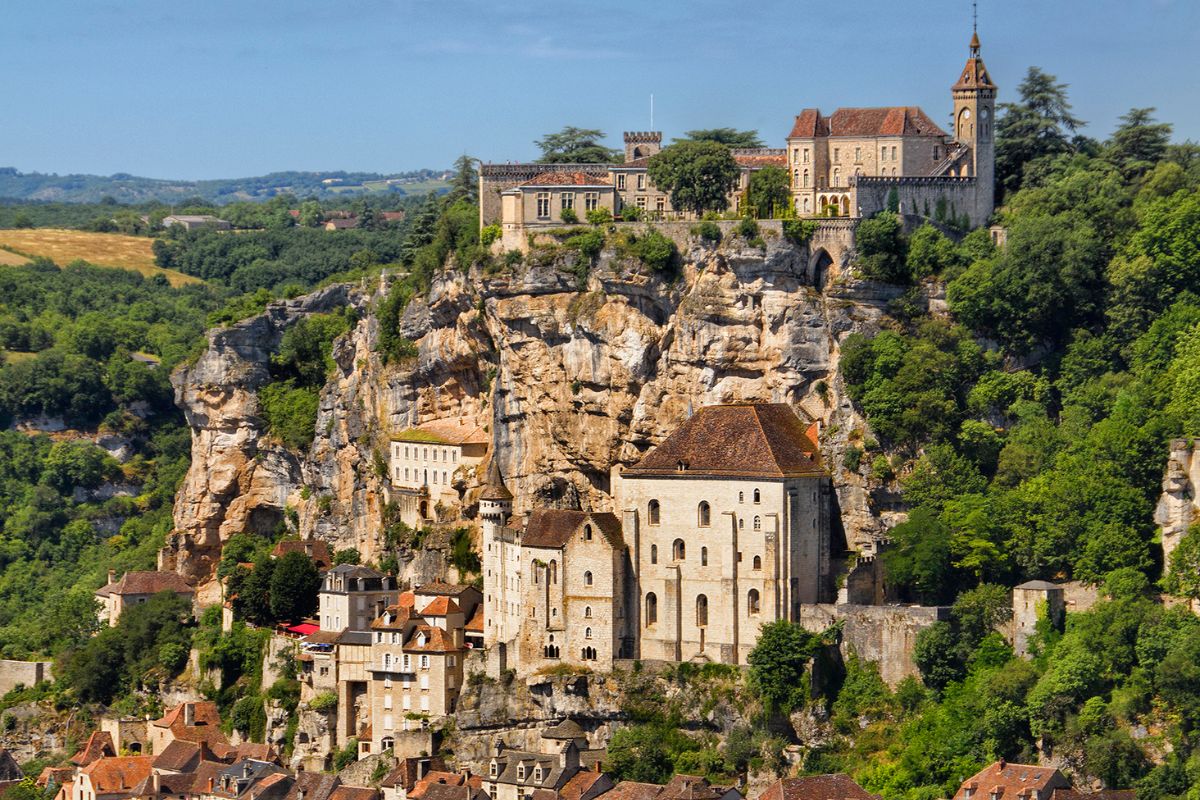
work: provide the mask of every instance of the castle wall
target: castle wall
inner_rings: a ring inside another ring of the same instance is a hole
[[[920,676],[912,655],[918,634],[938,621],[948,620],[950,615],[949,607],[839,605],[829,604],[804,605],[800,612],[800,624],[809,632],[820,633],[839,620],[845,622],[839,649],[844,660],[854,651],[860,658],[878,663],[882,679],[893,688],[908,676]]]
[[[856,187],[857,203],[861,216],[865,218],[886,209],[889,195],[893,189],[897,190],[901,213],[907,215],[917,215],[935,218],[939,202],[944,202],[947,219],[965,214],[970,218],[971,227],[985,224],[988,220],[977,218],[980,213],[977,209],[977,181],[971,178],[931,177],[914,177],[910,178],[859,178]]]
[[[9,660],[0,660],[0,696],[12,690],[18,685],[32,688],[37,682],[53,680],[52,670],[53,662]]]

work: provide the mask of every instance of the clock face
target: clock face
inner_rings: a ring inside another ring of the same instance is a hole
[[[971,113],[969,109],[964,109],[962,113],[963,120],[970,119],[971,115]]]
[[[983,108],[982,110],[981,108],[981,118],[985,120],[989,117],[989,113],[987,108]]]

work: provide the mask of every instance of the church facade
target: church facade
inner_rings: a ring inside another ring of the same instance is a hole
[[[763,624],[782,619],[798,620],[802,604],[830,601],[833,595],[830,555],[832,488],[817,447],[815,427],[802,422],[788,405],[751,403],[703,407],[635,465],[612,473],[615,513],[536,509],[519,523],[511,519],[511,506],[485,515],[483,553],[486,646],[498,648],[503,666],[524,674],[562,662],[610,670],[615,659],[693,660],[745,665]]]

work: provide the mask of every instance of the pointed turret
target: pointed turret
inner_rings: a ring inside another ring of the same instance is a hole
[[[954,106],[954,138],[959,145],[969,149],[968,159],[959,169],[958,176],[977,178],[975,203],[970,218],[974,225],[985,224],[994,211],[994,136],[996,87],[980,54],[980,40],[977,32],[973,32],[969,45],[969,56],[957,82],[952,87]]]
[[[493,525],[502,526],[506,524],[512,512],[513,495],[505,486],[499,470],[498,462],[494,452],[490,459],[484,486],[479,496],[479,514],[484,521]]]
[[[953,91],[989,89],[993,91],[997,88],[991,79],[980,53],[981,44],[977,32],[974,32],[969,45],[969,57],[957,83],[952,87]]]

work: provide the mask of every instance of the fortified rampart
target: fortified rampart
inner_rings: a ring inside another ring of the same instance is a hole
[[[919,675],[913,656],[918,633],[939,621],[949,620],[950,607],[902,606],[879,606],[844,604],[808,604],[801,607],[800,624],[807,630],[814,633],[822,632],[838,621],[844,624],[839,649],[843,661],[853,652],[861,658],[878,664],[882,679],[890,686],[895,687],[906,677]]]
[[[8,660],[0,660],[0,697],[20,685],[31,687],[42,681],[49,681],[53,679],[52,671],[53,663],[49,662]]]
[[[894,189],[899,203],[899,212],[903,215],[913,215],[933,219],[950,220],[959,219],[964,213],[969,217],[971,228],[988,223],[987,217],[977,207],[977,182],[975,178],[955,177],[872,177],[861,176],[854,178],[859,216],[866,218],[887,208],[889,197]]]

